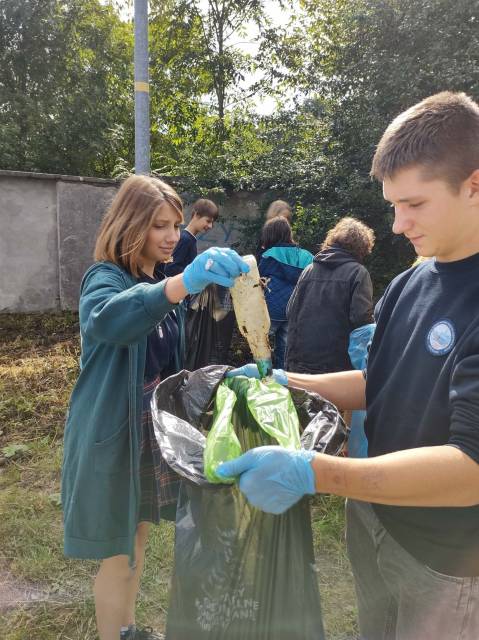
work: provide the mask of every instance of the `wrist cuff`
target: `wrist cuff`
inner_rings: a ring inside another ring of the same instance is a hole
[[[284,386],[288,386],[288,380],[286,372],[282,369],[275,369],[273,372],[275,381]]]
[[[307,489],[306,493],[313,495],[316,493],[316,479],[314,470],[311,463],[315,456],[315,451],[311,450],[300,449],[300,454],[304,461],[305,465],[305,470],[307,478]]]

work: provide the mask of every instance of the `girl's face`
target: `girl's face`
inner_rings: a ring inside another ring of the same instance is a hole
[[[141,254],[142,261],[146,264],[155,264],[159,262],[165,262],[169,261],[178,242],[180,237],[180,230],[181,220],[177,213],[168,203],[164,203],[157,211],[147,235]]]

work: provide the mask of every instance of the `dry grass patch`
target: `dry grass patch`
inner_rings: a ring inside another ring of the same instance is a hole
[[[91,585],[98,563],[65,559],[63,555],[61,513],[59,502],[63,428],[67,403],[78,372],[79,344],[77,315],[70,313],[58,314],[0,315],[0,461],[4,447],[24,445],[27,450],[3,461],[0,471],[0,569],[8,573],[14,589],[35,588],[43,597],[35,603],[22,603],[0,611],[1,640],[94,640],[96,636]],[[351,640],[356,634],[354,597],[350,569],[345,555],[343,501],[338,498],[324,496],[313,499],[312,515],[318,574],[328,640]],[[173,556],[174,525],[164,522],[158,527],[152,527],[138,611],[138,622],[162,630],[165,623]],[[233,364],[241,364],[245,357],[242,344],[235,338]]]

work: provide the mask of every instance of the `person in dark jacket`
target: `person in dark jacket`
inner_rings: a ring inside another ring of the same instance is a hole
[[[261,239],[262,255],[258,266],[260,276],[266,279],[265,297],[271,321],[270,337],[274,338],[273,367],[283,368],[286,346],[288,325],[286,315],[286,308],[291,295],[304,268],[311,264],[313,256],[309,251],[299,248],[293,240],[291,227],[286,217],[278,216],[267,221],[262,230]]]
[[[96,615],[100,640],[144,640],[158,638],[152,631],[135,629],[135,604],[142,570],[149,523],[157,523],[164,515],[164,507],[174,507],[178,490],[178,478],[163,460],[154,435],[150,407],[150,398],[159,380],[182,368],[182,313],[179,304],[187,294],[198,293],[211,283],[232,286],[235,277],[249,268],[233,250],[212,248],[199,255],[181,274],[164,280],[156,267],[170,258],[178,241],[183,217],[181,199],[170,186],[153,177],[131,176],[123,183],[101,225],[95,249],[95,263],[86,272],[82,282],[79,309],[81,340],[80,374],[72,393],[65,429],[62,477],[62,498],[65,554],[71,557],[101,560],[94,587]]]
[[[374,246],[374,232],[362,222],[350,217],[344,217],[328,233],[320,251],[314,258],[313,262],[302,274],[290,299],[287,311],[288,324],[288,339],[286,357],[286,369],[293,372],[315,374],[353,369],[348,353],[349,334],[356,328],[373,322],[372,285],[370,275],[362,263]]]

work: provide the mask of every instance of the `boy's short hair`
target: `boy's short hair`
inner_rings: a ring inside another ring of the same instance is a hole
[[[464,93],[456,93],[445,91],[429,97],[416,104],[396,117],[387,128],[378,145],[372,162],[371,175],[382,182],[387,177],[393,177],[395,173],[404,168],[418,166],[424,169],[426,179],[440,178],[448,182],[453,189],[457,190],[459,186],[474,170],[479,169],[479,105]]]
[[[208,199],[199,199],[193,204],[191,212],[191,216],[197,215],[199,217],[209,217],[216,221],[219,215],[219,210],[217,205],[212,201]]]
[[[375,240],[375,235],[374,231],[362,222],[351,217],[344,217],[333,228],[329,230],[320,250],[326,250],[334,246],[338,246],[355,256],[358,261],[362,262],[366,256],[370,254],[374,246]]]

